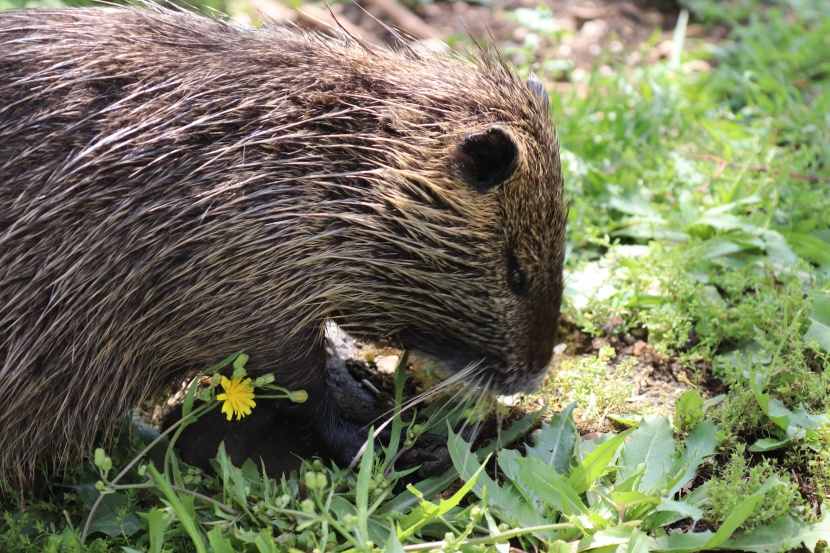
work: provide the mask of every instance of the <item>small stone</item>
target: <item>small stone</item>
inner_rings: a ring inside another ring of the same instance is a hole
[[[379,372],[383,374],[387,374],[391,375],[394,374],[400,360],[398,356],[394,355],[382,356],[380,355],[375,357],[374,362]]]
[[[517,27],[512,34],[512,38],[515,43],[523,44],[529,32],[528,30],[522,27]]]
[[[644,354],[648,346],[646,342],[639,340],[632,347],[632,354],[636,356],[640,356]]]
[[[597,337],[592,340],[591,345],[592,350],[599,351],[604,347],[608,345],[608,341],[605,338]]]
[[[683,64],[683,69],[689,72],[702,73],[709,73],[711,70],[711,65],[707,61],[703,60],[692,60]]]

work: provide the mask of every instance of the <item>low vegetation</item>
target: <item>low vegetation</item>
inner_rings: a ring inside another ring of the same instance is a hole
[[[825,551],[830,540],[830,108],[830,5],[823,1],[687,0],[678,25],[673,56],[649,65],[563,76],[571,81],[566,92],[553,95],[566,183],[571,198],[564,349],[557,349],[556,370],[538,396],[497,407],[501,429],[495,440],[474,450],[467,434],[446,423],[451,466],[444,474],[424,479],[391,463],[399,447],[367,449],[354,471],[309,459],[298,473],[268,479],[250,462],[235,468],[220,451],[214,477],[183,465],[161,445],[123,472],[146,442],[138,436],[67,470],[66,479],[35,500],[9,489],[0,523],[0,551],[29,552],[442,551],[695,551],[723,549],[771,552],[795,550]],[[708,28],[730,29],[724,40],[683,42],[687,14]],[[391,434],[411,440],[419,428],[397,420]],[[399,405],[407,374],[402,365],[395,374]],[[544,79],[551,64],[544,60],[533,69]],[[0,8],[16,7],[17,0],[0,0]]]

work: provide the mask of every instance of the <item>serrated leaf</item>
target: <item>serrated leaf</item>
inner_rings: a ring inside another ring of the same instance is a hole
[[[683,496],[682,500],[677,501],[667,498],[663,498],[660,504],[656,506],[652,513],[645,517],[642,528],[645,530],[650,530],[675,523],[685,518],[690,518],[694,520],[701,520],[703,513],[703,507],[707,505],[709,500],[707,494],[708,482],[705,482],[690,493]]]
[[[154,507],[145,513],[138,514],[147,521],[150,546],[149,553],[161,553],[164,542],[164,533],[171,519],[165,516],[164,511]]]
[[[586,492],[600,477],[614,470],[613,463],[622,444],[634,429],[629,429],[600,444],[591,452],[586,455],[584,461],[578,462],[576,467],[572,469],[567,481],[572,488],[579,494]]]
[[[480,460],[511,444],[527,433],[529,429],[537,423],[544,415],[548,410],[547,406],[543,406],[538,410],[532,413],[528,413],[520,419],[514,422],[507,428],[500,432],[498,440],[493,440],[489,443],[476,451],[476,454]],[[569,411],[567,407],[563,412]]]
[[[254,545],[256,546],[259,553],[278,553],[278,548],[273,535],[268,529],[262,529],[253,541]]]
[[[618,465],[617,480],[625,480],[635,473],[639,464],[645,464],[645,470],[642,475],[638,490],[647,493],[658,490],[662,485],[671,466],[675,448],[672,427],[667,416],[649,420],[645,420],[633,431],[621,450]]]
[[[540,526],[549,522],[539,514],[520,492],[509,482],[500,485],[488,476],[486,472],[482,472],[477,478],[471,490],[480,499],[486,498],[489,506],[506,522],[515,526]],[[475,454],[470,451],[470,447],[462,437],[450,431],[448,438],[448,449],[455,468],[461,478],[466,481],[470,480],[479,470],[481,466]],[[552,532],[538,532],[539,537],[549,540],[556,539]]]
[[[515,462],[523,456],[516,450],[503,450],[498,453],[497,460],[499,467],[507,478],[512,481],[515,480],[521,467]]]
[[[716,435],[717,427],[710,419],[696,425],[685,441],[685,448],[680,448],[681,454],[672,464],[670,471],[671,476],[667,483],[668,488],[667,496],[673,496],[688,482],[695,477],[698,467],[709,457],[714,454],[718,441]]]
[[[559,414],[552,417],[550,424],[542,423],[540,433],[534,437],[534,445],[526,448],[526,456],[535,458],[546,464],[555,468],[560,474],[567,475],[577,433],[576,426],[573,420],[573,411],[576,403],[572,403]]]
[[[230,543],[228,538],[223,535],[222,529],[220,526],[216,526],[207,532],[208,541],[213,553],[235,553],[234,549]]]
[[[748,448],[749,451],[754,452],[767,452],[787,447],[793,442],[791,440],[784,438],[764,438],[758,440]]]
[[[608,493],[608,497],[618,508],[627,509],[630,507],[647,504],[652,505],[656,505],[660,503],[661,498],[643,493],[638,491],[627,491],[623,492],[613,491]]]
[[[654,510],[658,512],[667,512],[674,513],[680,516],[680,518],[689,518],[696,521],[701,519],[703,516],[703,510],[697,506],[687,503],[684,501],[678,501],[666,498],[662,498],[660,502]]]
[[[610,552],[615,551],[645,553],[649,551],[648,547],[649,543],[648,537],[642,532],[636,528],[625,525],[618,525],[618,526],[599,531],[593,534],[586,536],[579,541],[578,547],[578,551],[590,551],[599,549]]]
[[[711,210],[706,210],[694,223],[694,225],[700,225],[709,226],[717,230],[728,231],[732,230],[743,231],[747,233],[751,233],[760,229],[750,223],[747,219],[734,215],[723,213],[712,213]]]
[[[536,424],[547,411],[547,407],[543,407],[535,412],[526,415],[513,423],[506,429],[501,432],[498,440],[493,440],[489,443],[475,452],[479,461],[498,450],[513,442],[525,434],[532,426]],[[426,497],[434,497],[445,490],[458,479],[459,475],[453,466],[442,475],[428,478],[413,485]],[[388,502],[378,509],[379,512],[403,511],[409,507],[418,503],[418,498],[407,490]]]
[[[548,465],[533,457],[516,459],[516,463],[519,467],[517,482],[521,485],[525,496],[537,496],[568,517],[577,516],[588,516],[588,511],[579,494],[562,475],[558,473],[554,467]]]
[[[751,389],[760,407],[770,420],[786,432],[789,439],[800,439],[805,438],[814,439],[818,437],[817,431],[824,424],[830,422],[830,418],[826,414],[816,415],[807,413],[801,404],[794,410],[788,409],[781,400],[772,397],[763,391],[767,384],[765,376],[759,372],[751,373],[749,380]]]

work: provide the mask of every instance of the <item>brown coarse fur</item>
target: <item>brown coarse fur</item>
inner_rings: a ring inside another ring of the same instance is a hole
[[[151,5],[150,9],[103,7],[0,12],[0,378],[4,389],[0,423],[0,468],[29,467],[43,449],[63,460],[73,444],[87,444],[121,413],[235,351],[246,350],[252,372],[275,372],[278,384],[310,391],[302,415],[312,422],[334,458],[349,460],[366,434],[332,399],[326,371],[324,324],[331,319],[351,333],[371,339],[396,338],[401,345],[437,359],[454,372],[468,368],[469,379],[504,394],[536,387],[552,355],[561,296],[565,218],[557,139],[549,119],[547,99],[538,81],[523,81],[499,57],[480,54],[477,62],[405,51],[396,53],[365,48],[352,40],[326,39],[272,26],[245,27]]]

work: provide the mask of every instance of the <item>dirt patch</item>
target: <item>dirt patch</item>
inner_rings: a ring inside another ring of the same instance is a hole
[[[383,25],[389,25],[421,39],[427,34],[442,41],[453,42],[453,37],[470,37],[482,44],[495,44],[516,63],[523,64],[531,61],[538,65],[555,59],[563,61],[561,67],[588,70],[598,63],[610,65],[616,63],[637,64],[643,60],[640,48],[659,32],[658,36],[670,35],[677,23],[680,8],[675,0],[645,0],[630,2],[611,0],[548,0],[543,5],[537,0],[494,0],[485,4],[461,2],[427,2],[414,4],[409,10],[426,25],[407,27],[407,22],[388,17],[375,18],[384,0],[364,0],[360,5],[348,3],[333,7],[334,13],[372,35],[392,44],[396,38]],[[664,57],[669,53],[661,44],[661,37],[649,54],[650,58]],[[686,36],[701,36],[706,32],[700,27],[691,25]],[[535,59],[525,59],[528,54]]]
[[[531,64],[534,69],[567,80],[571,70],[586,71],[596,66],[607,72],[619,64],[636,65],[666,57],[671,54],[671,37],[682,9],[676,0],[545,0],[488,0],[477,3],[425,0],[362,0],[329,5],[329,11],[309,4],[292,11],[277,0],[250,0],[255,13],[234,15],[237,19],[255,18],[279,21],[296,20],[300,25],[335,34],[345,32],[369,44],[400,45],[403,36],[409,45],[421,43],[426,49],[443,50],[471,38],[483,46],[495,45],[501,54],[517,65]],[[686,30],[686,39],[704,38],[711,43],[725,34],[725,29],[707,29],[691,23]]]

